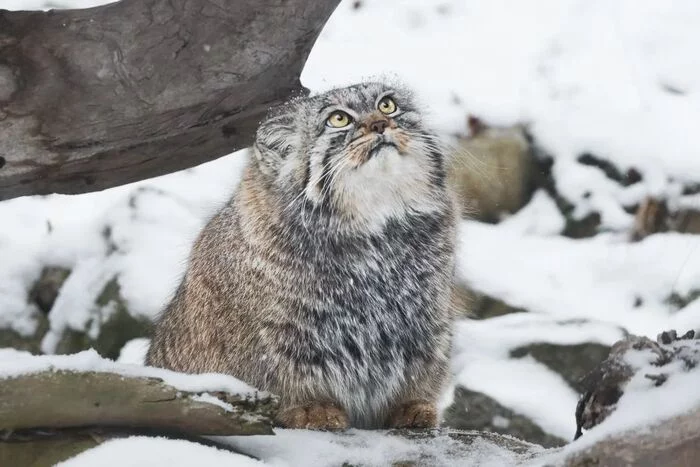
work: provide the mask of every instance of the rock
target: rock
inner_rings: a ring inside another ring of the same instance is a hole
[[[585,390],[581,380],[588,374],[602,361],[606,358],[610,351],[610,347],[596,343],[587,343],[571,345],[562,345],[547,343],[536,343],[511,350],[510,355],[514,358],[520,358],[529,355],[563,377],[569,385],[580,393]]]
[[[104,357],[112,359],[118,358],[121,348],[129,341],[135,338],[149,336],[152,324],[144,318],[136,318],[130,315],[125,302],[120,293],[118,278],[114,276],[105,286],[97,299],[94,319],[99,321],[99,333],[97,338],[92,338],[88,331],[81,331],[66,329],[56,348],[56,354],[69,354],[78,352],[89,348],[93,348]]]
[[[545,433],[539,426],[529,419],[501,405],[496,401],[483,393],[471,391],[463,387],[456,387],[453,404],[443,413],[443,425],[447,427],[466,430],[476,430],[514,436],[520,439],[547,447],[556,447],[566,444],[566,440]]]
[[[463,212],[465,216],[487,222],[498,222],[504,213],[514,213],[527,203],[533,191],[532,180],[533,156],[523,127],[519,126],[503,128],[488,127],[473,117],[470,121],[472,135],[467,138],[462,137],[458,139],[453,155],[453,162],[450,168],[450,179],[456,188],[463,204]]]
[[[614,164],[589,152],[584,152],[578,156],[577,160],[580,164],[595,167],[603,171],[606,177],[618,183],[623,186],[630,186],[643,180],[642,174],[636,169],[632,167],[624,171],[621,170]]]
[[[669,212],[666,202],[647,197],[639,206],[636,211],[634,226],[631,236],[633,241],[638,241],[654,233],[664,232],[668,230],[668,224]]]
[[[31,317],[37,324],[35,332],[27,337],[11,329],[0,329],[0,348],[9,347],[30,352],[36,354],[41,353],[41,342],[49,327],[47,315],[54,303],[62,284],[70,274],[70,270],[64,268],[48,266],[44,268],[28,293],[28,302],[36,306],[33,311]]]
[[[509,305],[501,300],[479,293],[460,283],[453,284],[451,305],[457,315],[462,318],[479,319],[485,319],[504,315],[512,313],[526,312],[527,310]]]
[[[683,233],[696,234],[700,234],[700,210],[688,209],[682,209],[675,213],[671,223],[671,230]]]
[[[39,278],[32,287],[29,293],[29,300],[37,305],[43,313],[48,314],[54,303],[63,284],[70,274],[70,270],[65,268],[49,266],[43,268]]]
[[[434,430],[435,429],[426,430],[392,430],[388,433],[393,436],[399,436],[411,440],[429,440],[441,437],[448,437],[453,440],[459,441],[459,443],[465,446],[471,445],[472,443],[484,441],[496,444],[501,447],[518,454],[526,454],[530,453],[534,450],[539,451],[539,446],[535,443],[531,443],[508,436],[503,436],[496,433],[486,431],[464,430],[445,428]]]
[[[79,331],[67,328],[63,332],[56,348],[56,353],[65,354],[75,353],[93,347],[102,355],[116,360],[123,345],[132,339],[149,335],[152,324],[146,318],[136,318],[130,315],[125,302],[120,293],[118,278],[114,277],[106,284],[96,300],[93,320],[100,333],[95,338],[87,331]],[[0,329],[0,347],[9,347],[37,354],[41,352],[41,343],[49,328],[49,314],[64,282],[72,272],[65,268],[48,266],[43,269],[38,280],[34,283],[28,295],[29,302],[37,307],[33,317],[38,322],[36,332],[29,336],[24,336],[11,329]]]
[[[22,335],[11,329],[0,329],[0,348],[7,347],[25,351],[35,354],[41,353],[41,342],[43,337],[49,329],[49,325],[47,317],[43,313],[36,311],[33,316],[37,323],[37,327],[35,331],[32,335],[26,336]]]
[[[610,437],[602,440],[582,452],[571,455],[565,462],[565,467],[589,467],[593,466],[608,467],[659,467],[663,466],[684,467],[695,467],[700,465],[700,406],[686,414],[675,417],[653,426],[631,431]]]
[[[486,319],[513,313],[528,312],[525,309],[512,306],[499,299],[484,295],[479,295],[475,305],[473,314],[478,319]]]
[[[554,236],[561,235],[566,226],[566,220],[555,201],[543,189],[538,189],[532,195],[527,205],[522,208],[516,213],[505,217],[500,223],[501,228],[510,232],[515,235],[524,236]]]
[[[573,215],[575,206],[558,192],[552,172],[553,162],[553,158],[534,142],[532,142],[531,147],[534,154],[534,159],[535,168],[533,171],[533,182],[535,187],[543,189],[554,201],[565,219],[565,227],[562,233],[563,236],[576,239],[581,238],[587,238],[597,235],[601,221],[601,217],[599,213],[595,212],[590,213],[582,218],[575,218]]]
[[[635,214],[635,222],[631,237],[633,241],[639,241],[652,234],[670,231],[693,234],[700,234],[700,211],[692,209],[679,209],[674,211],[670,210],[666,201],[649,197],[645,199],[636,209]]]
[[[668,364],[679,362],[686,371],[696,369],[700,363],[700,334],[690,331],[680,337],[674,331],[660,333],[656,342],[646,338],[632,335],[614,344],[607,358],[582,380],[583,392],[576,409],[577,438],[581,436],[584,429],[589,429],[601,423],[615,410],[617,403],[622,396],[626,385],[638,371],[644,371],[644,376],[656,386],[662,386],[670,376],[665,369]],[[655,370],[633,366],[627,356],[630,351],[648,351],[647,364]]]
[[[490,127],[472,116],[469,120],[471,137],[459,137],[453,156],[453,163],[450,168],[450,179],[456,188],[463,204],[463,215],[477,220],[494,223],[500,221],[504,214],[515,213],[526,204],[537,189],[543,189],[554,201],[566,220],[563,235],[572,238],[588,238],[597,234],[602,219],[598,212],[592,212],[582,218],[574,218],[575,205],[558,193],[552,173],[553,159],[534,139],[524,126],[517,126],[501,128]],[[642,175],[633,167],[623,172],[613,164],[586,152],[579,157],[579,163],[600,168],[608,177],[625,186],[642,181]],[[700,216],[696,222],[700,225]]]
[[[682,309],[688,305],[692,302],[700,298],[700,289],[694,289],[689,291],[687,295],[682,295],[677,292],[673,292],[665,299],[664,303],[672,307],[673,311],[678,311]]]
[[[426,430],[400,430],[380,431],[350,430],[346,432],[326,434],[321,450],[332,452],[335,458],[344,453],[349,458],[364,458],[363,461],[351,461],[332,463],[340,467],[368,467],[372,466],[403,467],[468,466],[490,465],[511,466],[529,463],[546,451],[540,446],[496,433],[439,428]],[[239,452],[246,453],[245,439],[234,444]],[[369,452],[378,454],[365,456],[356,453]],[[301,437],[295,437],[295,442],[303,442]],[[275,439],[265,438],[270,440],[273,445]],[[391,446],[399,448],[394,451]]]
[[[599,213],[595,212],[589,214],[580,219],[576,219],[572,217],[571,213],[573,209],[562,208],[566,219],[566,226],[562,234],[566,237],[575,239],[588,238],[595,236],[599,232],[599,228],[601,223],[601,217]]]

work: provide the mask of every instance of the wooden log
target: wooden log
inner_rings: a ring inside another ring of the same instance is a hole
[[[304,91],[298,79],[311,47],[339,0],[125,0],[91,9],[32,12],[0,10],[0,200],[31,194],[66,193],[71,194],[99,190],[187,168],[251,145],[258,123],[268,108]]]
[[[40,373],[0,380],[0,432],[8,434],[35,429],[54,429],[88,427],[143,429],[188,435],[249,435],[272,434],[272,422],[277,406],[277,399],[271,396],[256,396],[220,393],[214,394],[227,408],[203,400],[198,394],[179,390],[164,383],[158,378],[128,377],[113,373],[60,371],[45,371]]]

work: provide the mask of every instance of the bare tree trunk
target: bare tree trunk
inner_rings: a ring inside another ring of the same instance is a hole
[[[124,0],[92,9],[39,12],[12,12],[0,9],[0,200],[29,194],[74,193],[94,191],[183,169],[221,156],[251,144],[258,123],[268,107],[304,90],[298,79],[311,47],[339,0]]]

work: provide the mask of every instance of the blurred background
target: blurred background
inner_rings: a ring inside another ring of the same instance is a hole
[[[573,437],[580,378],[607,355],[610,345],[628,333],[654,337],[664,329],[700,329],[700,58],[700,3],[695,0],[652,1],[622,0],[445,0],[343,0],[317,41],[302,75],[302,83],[313,92],[372,78],[399,79],[412,86],[450,150],[452,176],[463,203],[455,303],[461,317],[455,333],[452,385],[443,397],[444,421],[447,426],[498,431],[548,446],[560,445]],[[182,274],[191,243],[207,219],[231,196],[247,159],[247,151],[240,151],[202,166],[106,191],[75,196],[35,196],[0,202],[0,345],[40,353],[70,353],[93,347],[105,357],[138,363],[142,358],[150,325],[169,298]],[[3,0],[1,8],[22,9],[85,7],[105,3],[98,0]]]

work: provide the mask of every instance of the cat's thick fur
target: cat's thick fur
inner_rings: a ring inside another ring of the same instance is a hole
[[[194,246],[184,278],[158,324],[146,363],[185,372],[219,372],[233,375],[254,386],[281,395],[282,407],[277,421],[284,426],[332,429],[347,427],[431,426],[436,423],[435,403],[447,378],[451,330],[450,293],[453,274],[456,213],[446,185],[445,161],[433,134],[426,130],[409,90],[380,83],[365,83],[294,101],[272,112],[259,128],[252,156],[236,194],[204,228]],[[336,112],[351,122],[341,129],[329,125],[329,118],[340,118]],[[388,115],[378,107],[391,110],[387,97],[399,107]]]

